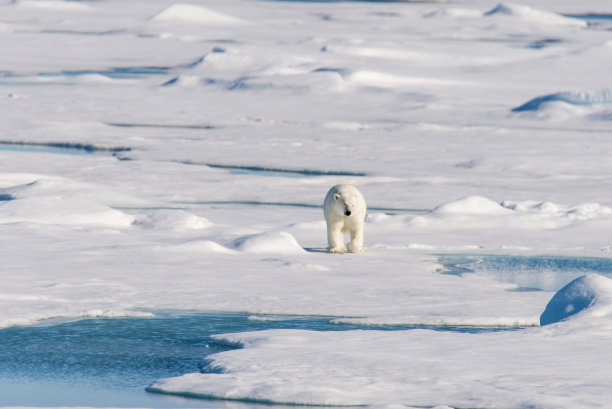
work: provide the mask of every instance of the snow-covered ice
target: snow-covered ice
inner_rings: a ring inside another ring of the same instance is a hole
[[[609,79],[612,52],[610,24],[588,16],[611,15],[609,0],[562,1],[536,0],[524,4],[479,0],[436,2],[310,2],[250,0],[118,1],[17,0],[0,2],[0,112],[0,254],[0,326],[25,325],[51,318],[146,316],[160,310],[183,310],[336,316],[338,321],[373,325],[369,331],[324,332],[283,330],[219,335],[218,339],[243,348],[211,356],[213,372],[157,381],[154,390],[222,398],[297,403],[473,407],[606,408],[612,400],[609,349],[610,279],[592,274],[576,280],[555,295],[552,291],[516,291],[519,286],[480,276],[441,274],[440,254],[500,254],[524,256],[609,257],[612,250],[611,139],[612,100]],[[364,254],[336,256],[327,253],[322,204],[327,189],[338,183],[355,184],[368,201]],[[515,330],[481,334],[462,334],[433,330],[377,331],[375,324],[405,324],[509,327]],[[90,154],[67,155],[66,149]]]

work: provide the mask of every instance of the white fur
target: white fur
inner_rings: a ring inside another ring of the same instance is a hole
[[[325,198],[324,205],[324,212],[327,225],[327,233],[330,252],[342,254],[344,251],[344,246],[343,233],[349,233],[351,238],[347,246],[348,252],[355,253],[363,250],[364,240],[364,224],[367,207],[366,202],[363,196],[355,186],[346,184],[341,184],[332,187],[328,192]],[[351,214],[346,216],[347,211]]]

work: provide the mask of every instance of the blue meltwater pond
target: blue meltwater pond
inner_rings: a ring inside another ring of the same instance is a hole
[[[517,285],[517,291],[558,291],[574,279],[586,274],[595,273],[612,278],[612,259],[604,258],[574,257],[546,256],[481,255],[460,255],[447,254],[439,255],[440,261],[445,267],[445,273],[459,275],[474,274],[480,277],[484,277],[499,281]]]
[[[165,313],[156,313],[155,318],[87,319],[69,322],[47,322],[37,326],[13,327],[0,330],[0,406],[60,406],[177,408],[188,407],[247,407],[270,406],[248,403],[187,399],[145,392],[145,388],[159,378],[173,377],[200,371],[206,355],[230,349],[214,343],[210,335],[227,333],[273,329],[305,329],[319,331],[335,331],[361,329],[400,330],[415,328],[410,326],[384,326],[368,327],[332,323],[333,317],[257,316],[235,313]],[[491,331],[491,329],[461,328],[438,328],[436,330],[470,332]]]

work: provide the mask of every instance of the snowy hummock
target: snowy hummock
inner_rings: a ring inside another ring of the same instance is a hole
[[[163,22],[186,23],[208,25],[216,26],[219,25],[229,25],[243,23],[240,19],[199,6],[190,4],[174,4],[150,18],[153,21]]]
[[[0,36],[4,52],[0,64],[0,229],[0,327],[34,324],[50,318],[149,316],[160,310],[181,310],[334,316],[336,321],[371,325],[371,330],[327,333],[288,331],[219,335],[219,340],[245,347],[210,357],[222,374],[192,374],[156,383],[156,390],[273,402],[476,407],[607,408],[612,400],[609,370],[609,282],[600,276],[586,276],[560,292],[528,291],[481,276],[441,274],[440,254],[495,254],[527,256],[610,257],[612,222],[610,108],[611,23],[567,16],[610,12],[609,0],[566,1],[536,0],[521,4],[482,0],[443,2],[290,2],[247,0],[168,2],[21,0],[0,2]],[[328,255],[322,205],[327,189],[339,183],[355,184],[368,202],[364,253]],[[514,329],[498,333],[462,334],[448,331],[447,325]],[[376,331],[376,324],[430,325],[442,330]]]
[[[540,317],[540,325],[547,325],[567,320],[573,317],[573,321],[582,322],[594,322],[599,328],[611,326],[605,322],[612,312],[612,280],[597,274],[590,274],[579,277],[557,292],[547,305],[545,310]]]

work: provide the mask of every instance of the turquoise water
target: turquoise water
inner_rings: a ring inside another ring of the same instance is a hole
[[[567,14],[563,16],[589,21],[612,21],[612,14],[606,14],[600,13],[602,14],[594,13],[589,13],[585,14]]]
[[[94,153],[92,152],[80,149],[61,148],[57,147],[43,146],[13,145],[11,144],[6,144],[0,143],[0,151],[22,152],[45,153],[61,154],[70,155],[88,155]]]
[[[47,153],[69,155],[90,155],[94,154],[113,155],[122,152],[126,152],[132,149],[124,147],[110,148],[104,148],[95,146],[90,144],[70,143],[47,143],[25,142],[0,142],[0,151],[38,153]]]
[[[6,86],[10,87],[19,86],[55,86],[59,85],[64,86],[69,86],[74,85],[73,79],[86,76],[98,75],[113,79],[130,79],[164,75],[168,73],[169,67],[119,67],[115,68],[107,68],[96,70],[79,70],[51,72],[41,72],[33,75],[29,73],[19,73],[7,71],[0,71],[0,86]],[[85,35],[105,35],[103,34],[90,32],[70,32],[70,34]],[[52,81],[48,81],[44,79],[52,79]]]
[[[146,407],[152,408],[213,407],[264,407],[258,404],[181,398],[145,392],[145,388],[159,378],[171,377],[201,371],[206,355],[230,349],[214,342],[210,335],[217,334],[272,329],[304,329],[320,331],[339,331],[359,329],[404,330],[418,327],[404,326],[383,326],[369,327],[331,323],[333,317],[299,317],[289,316],[252,318],[248,314],[218,313],[167,313],[157,313],[155,318],[88,319],[69,322],[50,322],[39,326],[13,327],[0,330],[0,405],[31,406]],[[431,328],[446,331],[469,332],[491,331],[494,329],[462,328]]]
[[[554,256],[521,256],[499,255],[440,255],[440,261],[445,267],[446,273],[460,275],[471,274],[517,285],[519,291],[557,291],[576,278],[589,273],[596,273],[612,278],[612,259],[604,258],[585,258]]]

